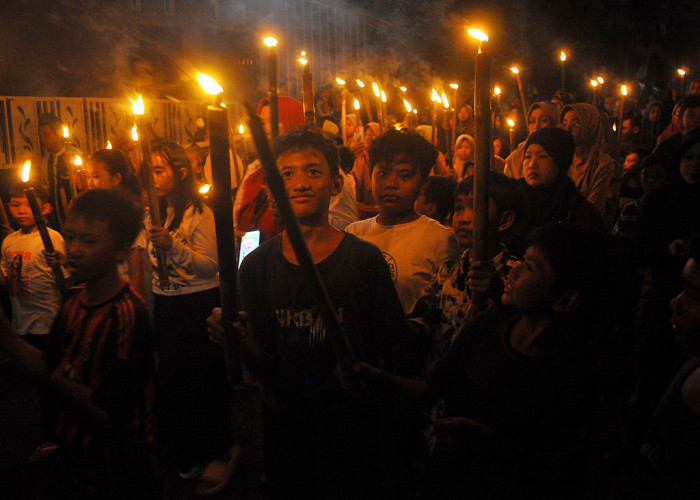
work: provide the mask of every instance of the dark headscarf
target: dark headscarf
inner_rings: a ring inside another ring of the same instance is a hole
[[[571,133],[565,130],[554,127],[547,127],[535,131],[526,139],[525,152],[531,144],[537,144],[543,147],[548,154],[556,162],[559,172],[557,178],[564,177],[568,177],[567,173],[572,161],[575,150],[575,146],[573,137]]]
[[[640,134],[642,146],[651,150],[656,146],[656,142],[658,137],[664,129],[664,123],[663,118],[664,107],[662,102],[657,100],[651,100],[643,112],[641,129]],[[660,111],[659,119],[655,122],[650,121],[649,114],[654,107],[659,107],[661,112]]]

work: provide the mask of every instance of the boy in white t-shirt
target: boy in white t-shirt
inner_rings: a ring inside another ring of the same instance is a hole
[[[370,163],[372,167],[372,191],[379,206],[379,213],[376,217],[351,224],[346,231],[374,244],[382,251],[390,270],[405,312],[410,313],[420,295],[440,266],[447,260],[459,258],[460,252],[452,230],[425,216],[415,212],[414,204],[426,182],[437,157],[437,149],[416,133],[390,130],[375,140],[369,149]]]
[[[60,308],[61,296],[54,274],[44,254],[44,246],[24,190],[33,187],[43,215],[51,212],[47,187],[35,182],[13,184],[10,190],[9,212],[21,229],[6,236],[2,243],[0,265],[0,285],[8,288],[12,307],[12,328],[24,341],[44,352],[49,346],[49,333]],[[53,400],[46,391],[41,391],[41,417],[44,440],[29,458],[30,462],[37,462],[43,460],[56,451],[57,447],[54,441],[55,410]],[[59,232],[47,227],[48,232],[56,252],[65,253],[64,241]]]

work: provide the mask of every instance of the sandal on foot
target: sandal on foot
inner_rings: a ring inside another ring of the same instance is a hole
[[[211,496],[224,490],[230,481],[237,464],[239,461],[242,453],[242,449],[238,444],[234,444],[224,458],[212,460],[206,467],[199,480],[194,493],[199,496]]]

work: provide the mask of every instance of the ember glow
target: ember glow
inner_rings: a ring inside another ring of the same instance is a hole
[[[145,109],[144,102],[142,96],[143,95],[138,95],[137,99],[135,100],[129,99],[132,104],[132,113],[135,115],[144,115],[145,113]],[[132,135],[133,137],[133,132]]]
[[[28,182],[30,177],[31,166],[31,162],[30,160],[26,160],[22,167],[21,172],[21,178],[22,182]]]
[[[217,95],[223,93],[223,88],[211,77],[200,72],[197,72],[196,78],[199,83],[205,92],[211,95]]]
[[[278,42],[274,37],[266,37],[263,39],[263,43],[267,46],[271,48],[276,47]]]

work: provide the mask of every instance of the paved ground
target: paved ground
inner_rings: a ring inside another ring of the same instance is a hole
[[[0,498],[11,500],[57,500],[63,498],[48,478],[48,464],[28,464],[27,458],[40,441],[39,401],[37,391],[23,376],[12,362],[0,358]],[[235,392],[232,415],[235,433],[244,450],[243,459],[230,484],[222,493],[208,498],[219,499],[260,499],[262,490],[262,431],[260,423],[260,395],[255,389]],[[195,482],[181,480],[165,459],[164,463],[165,471],[164,498],[178,500],[197,498],[193,493]]]

